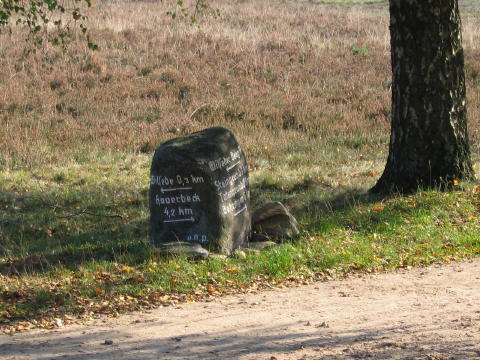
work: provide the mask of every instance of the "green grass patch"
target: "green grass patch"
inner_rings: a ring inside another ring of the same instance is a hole
[[[363,189],[333,189],[320,174],[314,175],[303,173],[301,168],[288,171],[281,167],[269,173],[259,170],[252,173],[252,196],[255,205],[277,199],[289,205],[300,224],[302,232],[298,238],[244,258],[209,259],[194,261],[181,257],[161,257],[151,247],[147,238],[148,215],[147,183],[149,159],[145,155],[121,161],[104,159],[87,166],[72,165],[62,168],[45,168],[29,173],[21,171],[3,172],[0,178],[0,235],[2,239],[0,246],[0,324],[6,332],[38,326],[53,328],[58,321],[69,322],[78,317],[88,318],[101,314],[115,315],[129,310],[161,304],[170,305],[180,302],[204,299],[212,296],[285,283],[296,283],[346,275],[352,272],[380,272],[401,267],[420,266],[474,256],[480,252],[478,209],[480,204],[479,187],[459,185],[452,192],[423,191],[411,196],[380,199],[367,196]]]

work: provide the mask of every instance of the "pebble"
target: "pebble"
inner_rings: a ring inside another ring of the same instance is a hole
[[[237,249],[237,250],[234,251],[233,255],[238,258],[243,259],[247,258],[246,257],[246,253],[242,250]]]

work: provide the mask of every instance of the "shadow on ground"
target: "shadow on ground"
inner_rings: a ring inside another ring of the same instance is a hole
[[[406,326],[386,328],[381,330],[366,327],[342,332],[333,329],[311,326],[300,333],[290,332],[289,327],[297,324],[286,324],[276,327],[264,327],[260,329],[243,329],[239,331],[221,331],[214,333],[197,332],[186,335],[172,333],[168,338],[155,336],[155,327],[169,327],[168,320],[158,323],[132,325],[131,331],[127,333],[106,330],[90,332],[81,335],[69,334],[69,330],[62,331],[62,339],[52,340],[48,333],[4,343],[0,347],[0,353],[7,359],[23,359],[31,356],[38,360],[49,359],[69,359],[73,360],[104,359],[271,359],[285,357],[303,359],[363,359],[367,358],[382,359],[405,359],[414,358],[431,359],[450,358],[454,355],[464,358],[475,358],[479,356],[479,352],[474,343],[460,339],[446,339],[435,334],[442,330],[433,325],[414,330]],[[402,340],[402,334],[409,334],[408,339],[417,338],[416,342]],[[104,345],[105,339],[113,340],[113,345]],[[135,339],[135,332],[141,334],[142,338]]]
[[[148,220],[145,215],[147,204],[146,192],[142,192],[132,201],[114,203],[108,195],[123,189],[95,189],[90,192],[82,188],[74,189],[65,194],[52,193],[48,194],[32,191],[21,195],[5,190],[0,191],[0,265],[0,273],[16,273],[46,271],[50,266],[60,264],[72,269],[91,260],[122,261],[128,263],[142,262],[149,256],[148,229]]]
[[[0,273],[9,274],[40,272],[46,271],[52,266],[60,264],[72,270],[89,261],[113,261],[133,265],[139,264],[152,257],[152,251],[148,238],[148,195],[146,190],[131,191],[137,194],[133,200],[112,202],[110,194],[120,193],[125,189],[108,187],[91,189],[73,188],[67,193],[45,194],[33,191],[20,195],[7,190],[0,191],[0,236],[3,240],[0,244]],[[293,213],[302,224],[302,230],[322,234],[333,227],[368,232],[377,231],[378,224],[388,223],[392,226],[401,222],[404,216],[413,209],[404,208],[393,211],[373,213],[355,211],[358,207],[370,205],[379,201],[379,197],[366,193],[364,189],[334,189],[307,179],[286,190],[278,187],[265,187],[265,184],[254,184],[251,189],[253,206],[260,205],[266,201],[279,200],[291,208]]]

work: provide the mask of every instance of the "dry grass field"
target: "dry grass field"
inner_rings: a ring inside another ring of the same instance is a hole
[[[169,138],[214,125],[225,125],[236,133],[250,158],[253,167],[288,164],[290,168],[308,167],[310,173],[322,173],[336,187],[345,177],[337,172],[346,167],[353,173],[378,173],[382,168],[388,141],[390,93],[388,14],[385,5],[365,6],[320,6],[310,2],[250,1],[213,2],[221,11],[221,19],[203,18],[197,26],[165,16],[168,6],[158,2],[97,3],[89,13],[91,33],[102,50],[92,53],[82,44],[73,44],[65,55],[57,49],[49,49],[34,56],[24,53],[21,34],[1,34],[0,42],[0,168],[5,169],[34,169],[40,166],[82,164],[120,152],[126,156],[149,155],[158,144]],[[478,138],[479,103],[478,88],[480,68],[478,16],[467,15],[464,21],[464,32],[469,92],[470,130],[475,151]]]

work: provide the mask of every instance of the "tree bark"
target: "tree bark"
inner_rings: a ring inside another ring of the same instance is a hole
[[[390,17],[392,77],[392,121],[389,154],[383,175],[371,191],[375,193],[410,192],[416,191],[420,187],[448,187],[456,180],[470,180],[474,178],[470,154],[467,126],[466,97],[464,62],[464,55],[462,46],[461,23],[458,5],[458,0],[390,0]]]

